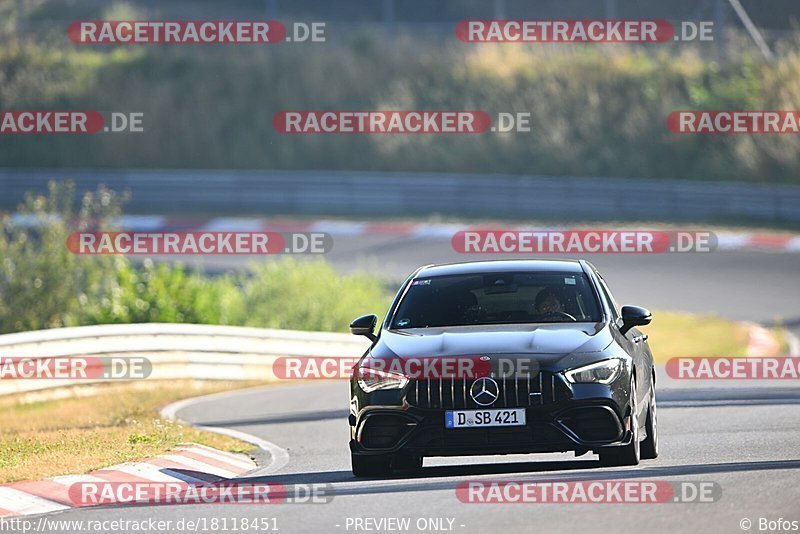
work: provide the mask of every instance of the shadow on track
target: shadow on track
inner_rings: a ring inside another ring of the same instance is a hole
[[[237,482],[261,482],[278,483],[289,486],[295,484],[331,484],[335,495],[383,494],[454,489],[462,481],[459,477],[487,476],[499,480],[508,480],[508,477],[495,477],[494,475],[515,475],[512,480],[524,482],[563,481],[588,481],[626,479],[662,479],[668,477],[706,475],[720,473],[800,469],[800,460],[790,460],[661,466],[630,468],[599,469],[599,462],[587,460],[564,462],[525,462],[429,467],[413,472],[382,478],[357,479],[348,471],[326,471],[302,473],[294,473],[236,479]],[[556,471],[568,471],[549,476],[536,475]]]
[[[320,410],[312,412],[307,412],[280,414],[262,417],[241,419],[229,419],[205,422],[201,420],[193,422],[196,424],[200,424],[204,426],[219,427],[240,427],[266,425],[329,420],[338,419],[345,423],[350,412],[346,409],[335,409],[331,410]]]

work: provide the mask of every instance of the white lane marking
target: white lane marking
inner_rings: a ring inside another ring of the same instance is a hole
[[[61,510],[69,509],[71,507],[13,488],[0,486],[0,508],[23,515],[44,513]]]
[[[251,468],[256,464],[251,458],[244,454],[240,453],[234,453],[217,449],[200,444],[194,443],[190,445],[193,451],[204,450],[213,455],[225,459],[229,459],[235,462],[242,462]]]
[[[228,457],[196,446],[192,446],[190,447],[182,447],[178,449],[178,452],[187,452],[226,464],[232,469],[238,469],[246,471],[253,469],[254,465],[251,463],[241,459]]]
[[[160,482],[175,482],[176,480],[189,483],[205,482],[201,479],[187,475],[170,471],[171,475],[165,472],[168,468],[162,468],[152,464],[141,463],[135,464],[123,464],[108,468],[108,471],[119,471],[151,481]]]
[[[176,454],[159,456],[158,459],[174,462],[176,465],[173,469],[181,469],[187,467],[198,471],[198,472],[214,474],[228,479],[237,477],[239,473],[223,468],[219,467],[188,457]]]
[[[88,483],[102,482],[106,482],[102,478],[90,475],[64,475],[50,478],[51,481],[68,486],[75,484],[90,482]]]
[[[177,412],[195,404],[251,392],[256,388],[248,388],[244,390],[217,393],[183,400],[167,405],[160,411],[160,415],[164,418],[188,425],[199,429],[224,435],[250,443],[267,452],[270,456],[270,463],[262,468],[255,470],[249,474],[255,474],[263,475],[276,472],[286,466],[289,461],[289,454],[286,450],[271,442],[250,434],[229,428],[197,425],[177,417]]]
[[[249,475],[263,475],[277,472],[289,463],[289,452],[275,444],[252,435],[237,430],[220,427],[210,427],[199,425],[191,425],[198,429],[221,434],[250,443],[255,445],[263,450],[267,451],[271,459],[269,464],[248,474]]]

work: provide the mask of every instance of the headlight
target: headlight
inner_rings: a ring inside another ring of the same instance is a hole
[[[408,383],[409,379],[402,375],[385,371],[367,368],[361,368],[357,371],[358,375],[358,384],[364,392],[369,393],[378,390],[385,390],[402,389]]]
[[[594,383],[607,384],[613,381],[620,373],[622,366],[622,360],[616,358],[598,362],[566,371],[564,373],[566,380],[571,383]]]

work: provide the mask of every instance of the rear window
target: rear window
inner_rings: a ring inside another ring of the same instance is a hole
[[[423,277],[413,280],[392,318],[391,328],[398,329],[470,325],[570,322],[597,322],[602,320],[599,306],[588,279],[584,273],[547,271],[539,273],[521,272]]]

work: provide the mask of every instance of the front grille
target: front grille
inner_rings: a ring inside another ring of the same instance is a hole
[[[535,406],[553,403],[568,397],[568,393],[560,380],[552,372],[541,372],[523,377],[501,378],[492,378],[498,383],[498,399],[489,406],[483,406],[476,403],[470,394],[470,388],[476,379],[427,379],[412,381],[407,397],[409,404],[425,409],[461,409],[506,408]]]

